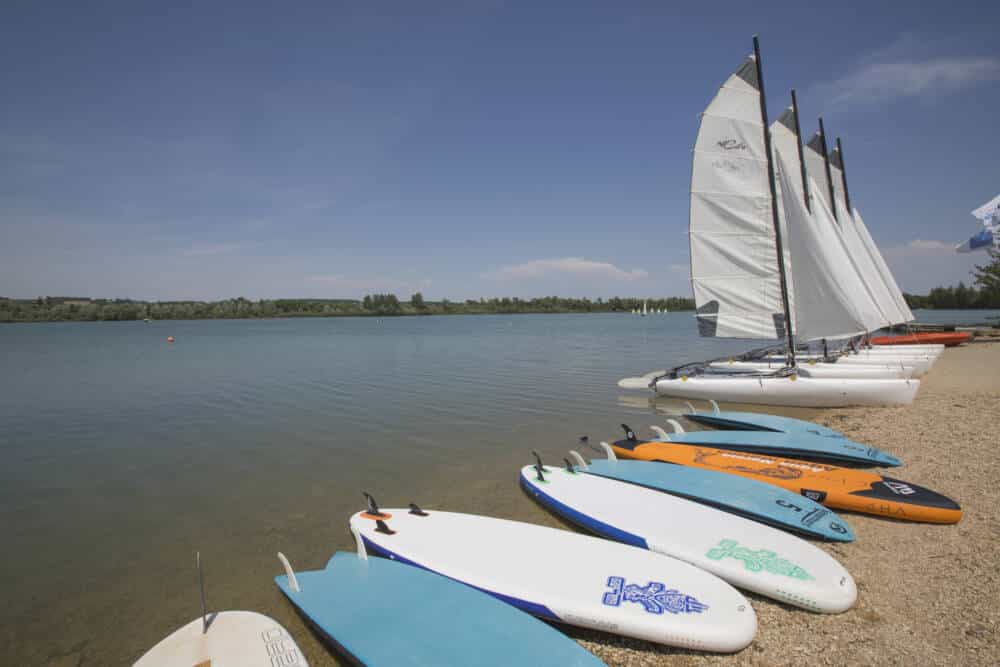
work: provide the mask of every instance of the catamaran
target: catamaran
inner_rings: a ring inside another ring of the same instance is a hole
[[[920,381],[906,378],[906,363],[900,363],[900,374],[888,370],[879,377],[824,377],[819,364],[802,366],[796,362],[797,340],[849,339],[885,325],[885,319],[862,275],[864,258],[850,259],[850,250],[858,245],[844,238],[831,207],[807,172],[795,113],[792,155],[787,146],[773,147],[767,112],[758,40],[754,36],[754,51],[724,83],[702,116],[693,156],[689,229],[693,285],[699,331],[702,336],[785,341],[784,364],[778,370],[717,368],[703,362],[678,367],[664,373],[622,380],[619,385],[628,388],[651,387],[660,395],[762,404],[820,407],[909,404],[918,390]]]

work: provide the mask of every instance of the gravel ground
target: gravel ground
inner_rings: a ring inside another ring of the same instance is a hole
[[[747,593],[758,615],[759,633],[751,646],[736,655],[709,655],[662,647],[640,641],[569,630],[581,643],[611,666],[751,664],[760,665],[827,664],[1000,665],[1000,516],[1000,433],[996,427],[1000,411],[1000,344],[978,343],[947,350],[924,379],[915,403],[905,408],[855,408],[824,411],[815,421],[899,456],[905,465],[892,471],[892,476],[929,487],[957,500],[965,510],[962,522],[949,526],[904,523],[857,514],[846,515],[858,538],[853,544],[820,544],[846,566],[858,583],[859,597],[856,608],[836,616],[814,614]]]

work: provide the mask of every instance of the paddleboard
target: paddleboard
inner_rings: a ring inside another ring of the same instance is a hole
[[[807,497],[833,509],[853,511],[909,521],[950,524],[960,521],[962,514],[960,506],[949,498],[926,488],[865,470],[845,468],[823,463],[803,461],[769,455],[674,443],[625,438],[612,444],[612,448],[619,457],[684,465],[734,474],[777,485]]]
[[[717,428],[731,430],[756,430],[792,433],[802,432],[818,436],[846,438],[844,434],[824,426],[819,425],[812,422],[772,414],[735,411],[721,411],[716,401],[712,401],[713,411],[698,411],[689,402],[687,405],[690,411],[681,415],[692,421]]]
[[[588,463],[575,452],[570,452],[576,457],[579,469],[584,472],[672,494],[759,522],[812,537],[834,541],[849,542],[855,539],[854,533],[843,519],[830,510],[815,502],[781,487],[734,475],[686,466],[666,465],[643,461],[617,459],[609,447],[607,460],[595,459]]]
[[[225,611],[207,615],[208,627],[204,630],[202,618],[195,619],[161,641],[135,663],[134,667],[237,667],[308,667],[306,660],[297,646],[285,629],[273,619],[258,613],[246,611]]]
[[[422,569],[381,558],[369,558],[363,550],[359,553],[336,552],[322,571],[294,572],[283,555],[279,555],[287,574],[275,577],[278,587],[326,642],[355,662],[372,667],[474,666],[483,667],[518,665],[597,667],[604,664],[563,633],[510,605],[466,585]]]
[[[368,549],[392,559],[422,567],[477,588],[534,615],[550,620],[695,650],[735,653],[748,645],[756,634],[756,616],[748,601],[726,582],[687,563],[634,547],[558,529],[489,517],[432,510],[415,514],[405,508],[380,509],[371,507],[350,517],[350,525]]]
[[[535,464],[521,469],[521,486],[539,502],[564,518],[596,534],[680,559],[719,577],[735,586],[819,613],[840,613],[852,607],[857,597],[855,582],[846,569],[824,551],[796,536],[701,504],[643,487],[568,469]]]
[[[679,423],[671,419],[667,422],[674,427],[675,432],[668,433],[658,426],[650,427],[657,433],[660,440],[698,446],[707,446],[722,449],[753,452],[796,458],[862,465],[895,467],[901,465],[901,461],[887,452],[852,441],[846,438],[831,438],[799,431],[792,433],[756,430],[746,431],[724,430],[709,430],[685,432]],[[623,424],[627,436],[631,429]]]

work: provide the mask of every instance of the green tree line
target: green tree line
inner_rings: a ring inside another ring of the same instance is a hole
[[[243,297],[218,301],[144,301],[124,299],[98,299],[52,296],[33,299],[9,299],[0,297],[0,322],[166,320],[307,317],[479,314],[625,312],[642,308],[643,299],[616,297],[604,299],[545,297],[526,299],[511,297],[458,301],[426,301],[419,292],[402,302],[395,294],[370,294],[360,300],[338,299],[296,299],[250,300]],[[645,300],[650,309],[694,310],[693,299],[672,297]]]
[[[967,286],[962,282],[952,287],[935,287],[926,295],[904,294],[910,308],[947,309],[1000,309],[1000,253],[992,249],[989,252],[989,262],[975,267],[973,286]]]

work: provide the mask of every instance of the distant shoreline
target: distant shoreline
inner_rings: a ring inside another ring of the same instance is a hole
[[[453,315],[554,314],[610,312],[629,313],[647,308],[651,314],[694,310],[694,299],[675,297],[660,299],[615,298],[597,300],[548,297],[525,299],[507,297],[453,302],[447,300],[426,302],[419,293],[404,302],[391,294],[368,295],[362,300],[334,299],[282,299],[253,301],[241,298],[210,302],[196,301],[171,301],[153,302],[126,300],[91,299],[75,297],[40,297],[36,299],[0,299],[0,323],[88,321],[199,320],[206,319],[272,319],[328,317],[391,317]]]
[[[186,317],[151,319],[147,323],[185,321],[216,321],[220,320],[245,321],[312,319],[367,318],[365,319],[465,316],[530,315],[554,315],[577,314],[581,315],[598,314],[613,314],[632,315],[631,311],[503,311],[491,312],[485,311],[417,313],[371,314],[355,313],[317,314],[261,316],[209,317]],[[0,325],[7,324],[80,323],[100,323],[119,322],[144,323],[144,318],[136,319],[66,319],[0,320]],[[693,309],[664,312],[655,315],[668,314],[677,312],[694,313]]]
[[[333,299],[285,299],[252,301],[242,298],[211,302],[197,301],[171,301],[153,302],[126,300],[92,299],[73,297],[42,297],[35,299],[9,299],[0,297],[0,323],[143,321],[182,321],[232,319],[244,320],[355,317],[412,317],[454,315],[501,315],[614,313],[631,314],[641,312],[645,306],[651,316],[676,312],[695,312],[694,300],[689,298],[644,299],[613,297],[607,300],[574,299],[555,297],[544,297],[532,299],[501,298],[460,301],[426,301],[417,293],[409,301],[401,302],[392,294],[367,295],[363,300]],[[949,309],[972,313],[993,309],[972,308]]]

